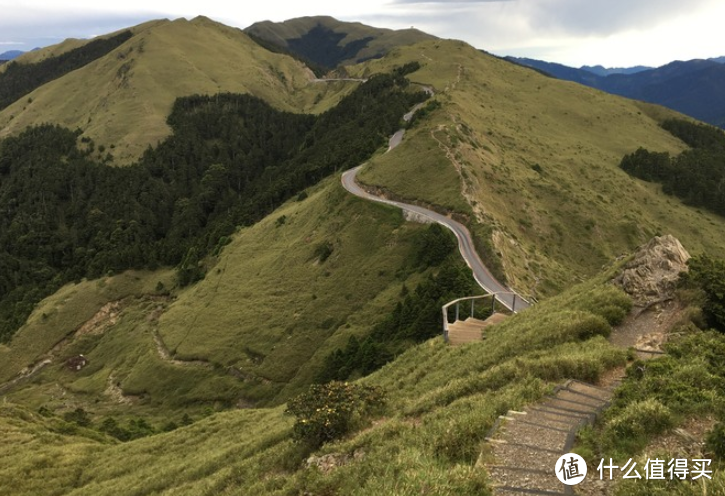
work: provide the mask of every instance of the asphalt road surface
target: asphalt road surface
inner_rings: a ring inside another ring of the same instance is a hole
[[[496,296],[497,300],[510,310],[517,312],[528,307],[529,303],[510,289],[496,280],[477,254],[470,233],[467,228],[455,220],[428,209],[418,206],[390,200],[370,194],[359,186],[356,180],[356,176],[362,165],[345,172],[342,176],[342,185],[349,192],[361,198],[394,206],[406,211],[414,213],[427,218],[444,226],[453,232],[457,239],[460,253],[472,271],[474,278],[484,291],[491,293],[503,293]]]

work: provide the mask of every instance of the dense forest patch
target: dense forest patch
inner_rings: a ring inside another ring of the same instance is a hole
[[[229,94],[178,98],[168,119],[174,134],[154,149],[149,148],[137,164],[121,168],[106,166],[113,159],[102,149],[86,138],[77,141],[81,132],[50,125],[33,127],[0,143],[0,333],[0,341],[7,341],[24,321],[36,303],[64,283],[86,277],[93,278],[131,268],[152,268],[162,265],[179,265],[179,284],[188,284],[204,276],[199,260],[224,246],[238,225],[252,225],[288,199],[332,173],[358,165],[384,143],[400,124],[400,118],[411,106],[427,98],[424,93],[407,91],[406,73],[417,69],[411,66],[371,78],[333,108],[317,117],[280,112],[254,96]]]
[[[664,193],[678,197],[687,204],[697,207],[703,207],[717,214],[725,215],[725,133],[713,126],[672,119],[664,122],[661,126],[692,148],[673,158],[668,152],[651,152],[642,148],[624,157],[619,166],[631,175],[644,180],[662,184]]]

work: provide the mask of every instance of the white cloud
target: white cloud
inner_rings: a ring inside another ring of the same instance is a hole
[[[601,63],[607,65],[662,64],[676,58],[692,58],[725,55],[725,37],[717,36],[721,29],[717,22],[725,18],[725,2],[718,0],[610,0],[606,2],[591,0],[371,0],[363,2],[342,2],[338,0],[235,2],[216,0],[141,1],[136,0],[108,3],[84,0],[67,0],[61,4],[54,0],[23,0],[23,2],[0,0],[0,31],[5,38],[28,44],[30,39],[54,43],[66,37],[86,37],[115,30],[155,18],[204,15],[233,26],[244,27],[261,20],[280,21],[295,17],[311,15],[331,15],[342,20],[363,22],[381,27],[400,28],[413,26],[441,37],[462,39],[477,47],[499,54],[523,55],[574,65]]]

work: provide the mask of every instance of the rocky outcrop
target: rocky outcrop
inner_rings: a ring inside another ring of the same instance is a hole
[[[646,307],[659,302],[666,301],[673,298],[680,272],[687,271],[687,262],[691,257],[679,241],[672,234],[653,238],[636,253],[634,259],[627,264],[623,270],[613,281],[632,297],[635,305],[641,307]]]
[[[326,474],[341,466],[346,465],[354,461],[358,461],[364,458],[365,453],[362,449],[358,449],[352,454],[333,453],[320,456],[311,456],[307,459],[306,464],[307,467],[317,467],[322,473]]]

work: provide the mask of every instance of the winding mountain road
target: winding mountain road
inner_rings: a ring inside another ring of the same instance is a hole
[[[527,301],[497,280],[483,262],[476,251],[470,232],[465,226],[449,217],[419,206],[391,200],[386,198],[374,195],[363,189],[356,180],[357,173],[364,166],[361,165],[342,173],[342,186],[349,192],[354,195],[367,200],[394,206],[408,212],[422,216],[447,228],[452,231],[458,240],[459,250],[463,258],[472,271],[474,278],[481,288],[488,293],[498,293],[495,298],[508,309],[515,312],[525,309],[530,305]],[[404,137],[404,129],[395,133],[390,139],[388,153],[398,146]],[[417,106],[403,118],[407,121],[411,119],[413,113],[421,106]]]

